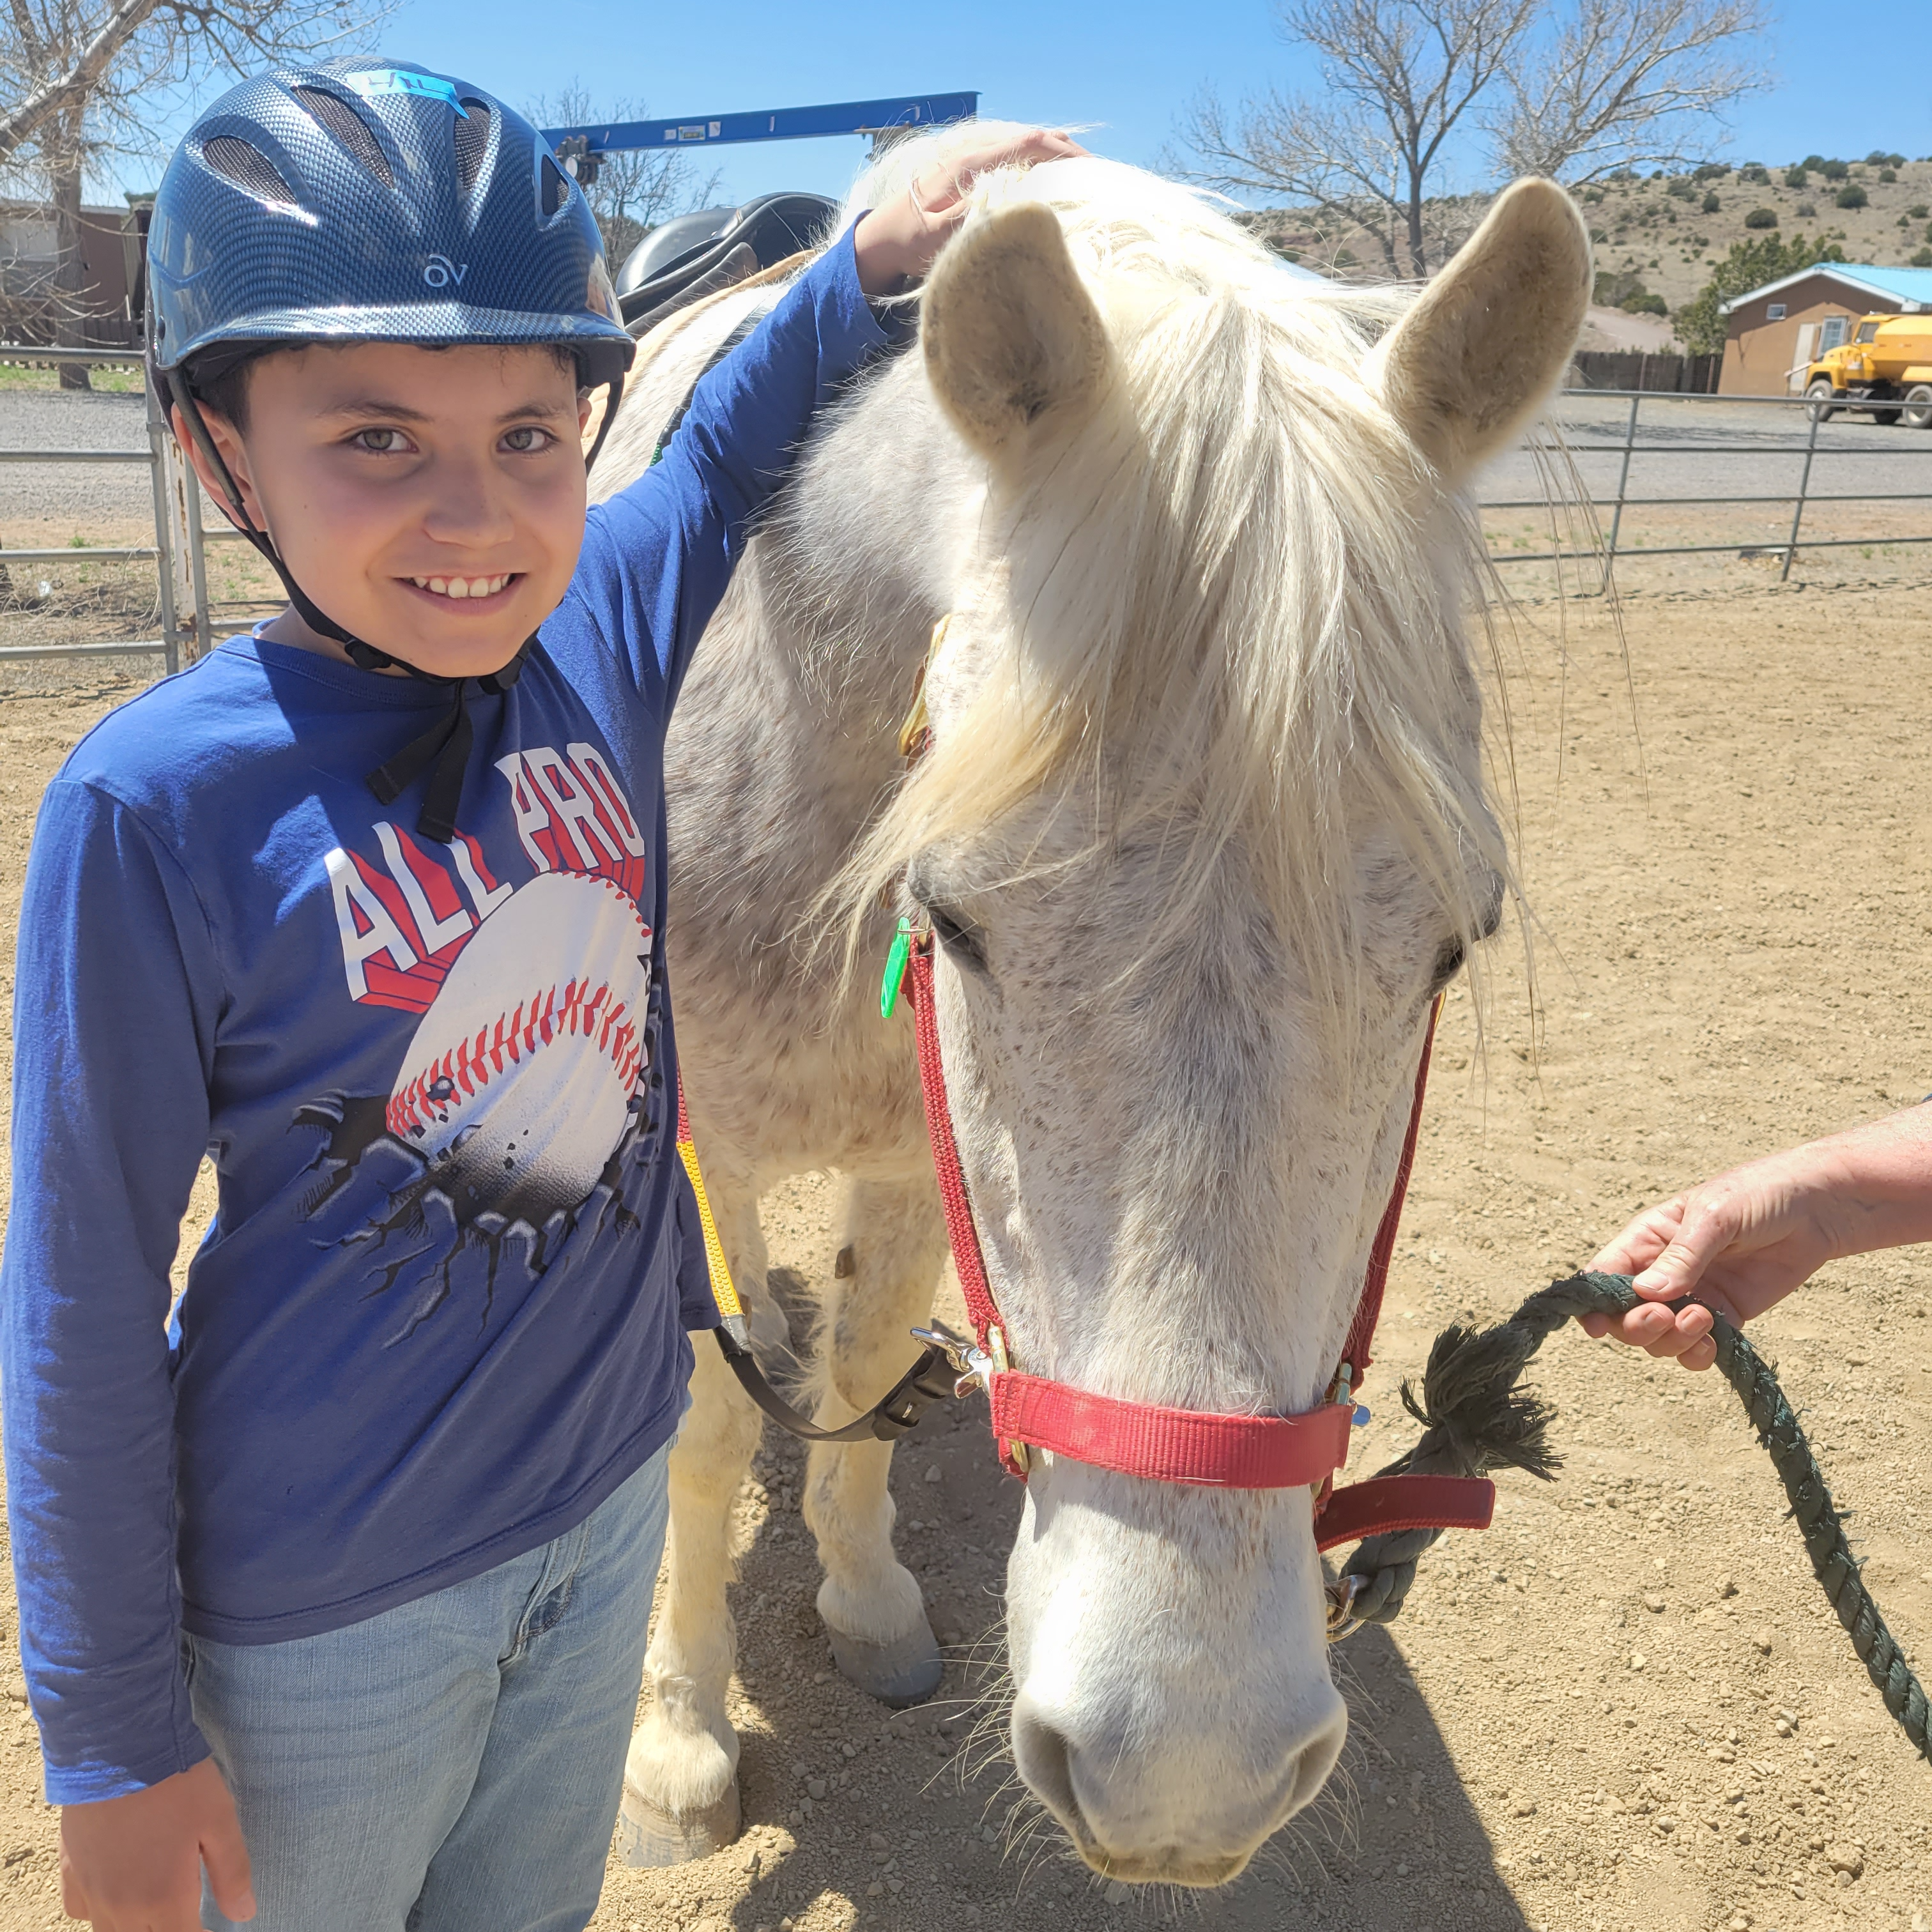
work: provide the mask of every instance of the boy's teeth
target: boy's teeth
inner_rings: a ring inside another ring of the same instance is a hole
[[[415,577],[410,580],[434,594],[460,599],[495,595],[506,586],[512,574],[506,573],[494,576],[471,579],[436,577]]]

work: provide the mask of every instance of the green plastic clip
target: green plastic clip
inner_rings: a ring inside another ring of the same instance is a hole
[[[881,986],[880,1009],[882,1018],[890,1019],[894,1013],[908,968],[914,930],[910,919],[902,916],[890,950]]]

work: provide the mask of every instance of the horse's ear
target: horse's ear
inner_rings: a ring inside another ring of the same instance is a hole
[[[1071,261],[1058,220],[1048,208],[1022,202],[994,214],[967,230],[945,248],[930,277],[923,298],[921,329],[926,368],[934,391],[950,419],[972,445],[989,458],[1017,450],[1030,431],[1077,422],[1091,407],[1107,367],[1108,344],[1103,323]]]
[[[1571,198],[1552,181],[1526,177],[1504,190],[1473,237],[1424,290],[1394,330],[1371,352],[1364,376],[1450,488],[1458,486],[1473,469],[1514,440],[1559,382],[1574,350],[1593,291],[1588,231]]]

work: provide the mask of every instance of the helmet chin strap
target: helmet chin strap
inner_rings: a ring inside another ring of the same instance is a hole
[[[275,571],[292,607],[311,631],[340,644],[352,664],[367,671],[398,669],[421,682],[449,689],[452,697],[447,714],[364,776],[368,788],[382,805],[391,805],[427,770],[430,773],[416,830],[424,838],[446,844],[456,837],[455,818],[473,740],[466,691],[469,674],[452,677],[428,671],[354,635],[323,611],[296,581],[268,533],[256,526],[229,467],[210,434],[182,370],[159,370],[151,350],[148,358],[148,379],[180,412],[195,446],[222,485],[224,512]],[[514,686],[538,634],[532,632],[505,665],[473,679],[484,694],[502,694]],[[611,396],[586,464],[593,464],[616,416],[624,388],[621,374],[610,382]]]

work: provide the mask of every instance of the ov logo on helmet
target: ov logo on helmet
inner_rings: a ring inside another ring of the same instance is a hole
[[[468,271],[470,264],[457,265],[441,254],[432,254],[428,258],[422,278],[426,284],[434,288],[442,288],[454,284],[460,287]]]

